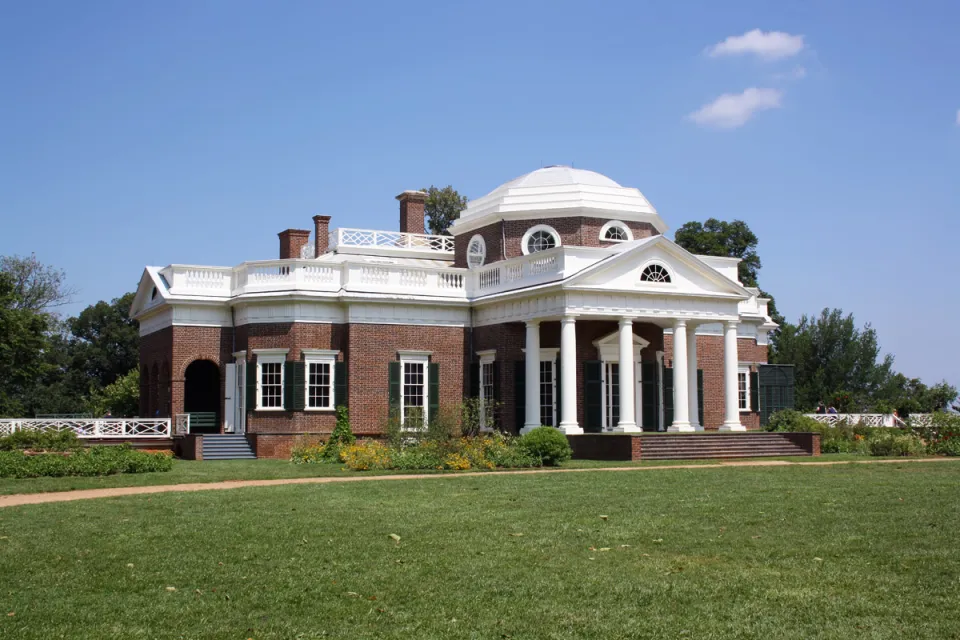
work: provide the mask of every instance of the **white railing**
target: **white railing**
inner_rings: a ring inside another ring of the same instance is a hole
[[[839,424],[867,426],[870,427],[893,427],[897,426],[894,414],[864,414],[849,413],[845,414],[804,414],[822,424],[833,426]]]
[[[467,297],[467,279],[465,270],[452,268],[440,269],[388,264],[368,264],[347,262],[344,267],[343,289],[349,292],[380,293],[397,293],[451,297],[463,299]]]
[[[0,419],[0,435],[8,435],[18,431],[30,430],[48,432],[72,431],[80,438],[128,439],[145,438],[168,438],[171,433],[171,423],[170,419],[124,418],[91,418],[87,419]]]
[[[232,288],[233,278],[233,269],[228,267],[211,267],[184,265],[174,265],[165,272],[169,284],[170,292],[175,295],[183,294],[229,296]]]
[[[190,432],[190,413],[175,414],[175,435],[188,435]]]
[[[565,254],[562,248],[555,249],[498,262],[475,271],[474,293],[484,295],[515,288],[530,286],[553,280],[561,276],[564,268]]]
[[[329,248],[340,251],[351,248],[378,249],[414,251],[423,251],[451,256],[454,251],[454,240],[452,236],[433,235],[349,228],[340,228],[330,231]]]

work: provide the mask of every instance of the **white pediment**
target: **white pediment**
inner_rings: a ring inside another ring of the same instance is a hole
[[[750,293],[738,283],[733,281],[692,254],[663,236],[657,236],[632,242],[623,251],[584,270],[564,283],[564,289],[574,289],[650,293],[658,295],[700,295],[730,297],[745,299],[750,298]],[[643,275],[648,266],[656,270],[658,266],[669,274],[669,282],[646,281]]]

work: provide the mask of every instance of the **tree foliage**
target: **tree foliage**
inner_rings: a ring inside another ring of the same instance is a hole
[[[738,277],[743,285],[749,287],[758,287],[758,274],[762,265],[757,250],[758,239],[745,222],[738,220],[731,222],[721,221],[710,217],[705,223],[694,221],[685,223],[675,232],[675,242],[693,254],[740,258]]]
[[[422,190],[428,194],[425,206],[425,215],[429,233],[437,235],[445,233],[454,220],[458,219],[462,210],[467,206],[468,199],[460,194],[449,185],[441,188],[432,185],[428,188]]]
[[[105,415],[108,410],[113,417],[135,417],[139,410],[140,379],[139,368],[134,368],[124,375],[119,377],[112,383],[100,390],[94,392],[87,404],[89,411],[96,416]]]
[[[12,303],[16,309],[24,309],[36,312],[43,312],[70,303],[75,291],[67,285],[64,271],[41,263],[33,253],[29,257],[13,256],[0,256],[0,270],[10,278],[12,289]]]
[[[46,334],[48,327],[47,317],[24,305],[18,293],[16,280],[0,269],[0,415],[15,417],[23,413],[23,394],[44,371],[44,350],[48,344]]]
[[[131,292],[107,302],[101,301],[84,309],[78,316],[69,320],[68,324],[72,340],[72,366],[81,371],[98,387],[106,387],[138,365],[139,357],[139,331],[136,322],[127,315],[135,295]]]

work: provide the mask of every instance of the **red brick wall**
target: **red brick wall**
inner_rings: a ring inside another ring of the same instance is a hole
[[[724,390],[723,355],[724,351],[723,336],[701,336],[697,336],[697,352],[698,368],[703,370],[704,404],[704,427],[708,429],[717,429],[724,422]],[[738,358],[740,362],[767,363],[767,345],[757,345],[755,340],[750,338],[738,338]],[[740,412],[741,423],[751,429],[759,429],[759,412]],[[665,366],[673,367],[673,334],[666,334],[664,338]],[[752,366],[750,371],[757,371],[756,366]]]
[[[169,397],[170,375],[170,364],[173,358],[173,327],[168,327],[142,337],[140,343],[140,354],[141,382],[139,412],[141,417],[153,417],[159,408],[161,417],[170,417]],[[152,374],[155,368],[159,375]]]
[[[545,223],[555,229],[560,236],[562,245],[591,247],[611,246],[615,243],[601,241],[599,237],[600,229],[610,218],[577,217],[564,218],[504,221],[502,228],[500,222],[485,226],[474,231],[457,236],[455,240],[455,267],[466,267],[466,252],[470,239],[477,234],[482,236],[486,244],[486,264],[523,255],[521,245],[523,236],[530,227]],[[657,235],[657,231],[651,224],[643,222],[624,222],[632,231],[635,239]]]
[[[279,259],[295,259],[300,258],[302,248],[309,242],[310,230],[288,229],[278,234],[280,243],[279,254]]]

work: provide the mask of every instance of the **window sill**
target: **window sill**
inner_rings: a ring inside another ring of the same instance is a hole
[[[259,407],[253,411],[260,412],[282,412],[287,410],[282,407],[271,407],[267,408]]]
[[[327,412],[331,412],[329,413],[335,412],[335,407],[324,408],[318,407],[305,407],[302,411],[314,413]]]

